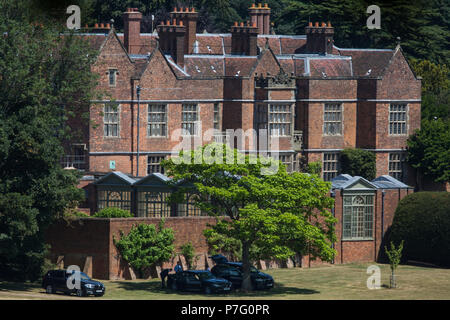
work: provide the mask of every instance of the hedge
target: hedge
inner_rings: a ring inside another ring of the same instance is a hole
[[[403,260],[412,260],[432,263],[443,266],[450,266],[450,193],[446,192],[418,192],[409,195],[402,199],[397,207],[389,234],[389,242],[392,241],[397,244],[404,240]]]
[[[109,207],[103,209],[96,213],[93,217],[100,218],[126,218],[133,217],[129,211],[127,210],[122,209],[114,207]]]

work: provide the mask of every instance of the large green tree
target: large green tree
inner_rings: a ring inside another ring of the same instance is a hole
[[[408,139],[407,144],[408,155],[407,160],[410,165],[421,173],[437,182],[445,182],[450,181],[450,121],[441,119],[432,120],[428,120],[422,120],[421,129],[417,131]]]
[[[345,174],[349,174],[353,176],[361,176],[365,178],[370,181],[374,179],[376,175],[376,158],[374,153],[370,151],[362,149],[356,148],[346,148],[340,153],[341,172]]]
[[[5,0],[0,2],[0,93],[0,276],[9,278],[36,279],[40,274],[46,251],[44,236],[46,227],[62,214],[66,208],[73,207],[83,196],[82,191],[76,188],[77,178],[73,172],[63,170],[59,163],[63,154],[62,141],[68,138],[66,120],[74,113],[88,106],[96,81],[90,70],[90,64],[96,56],[83,39],[69,34],[62,36],[59,31],[48,24],[38,24],[29,11],[28,1]]]
[[[164,165],[169,175],[174,177],[174,181],[183,181],[183,185],[192,184],[197,192],[196,205],[211,216],[217,217],[217,222],[206,235],[213,236],[217,235],[240,242],[241,246],[244,279],[243,290],[251,290],[250,265],[258,259],[286,259],[298,253],[331,262],[335,253],[332,244],[335,240],[334,227],[336,220],[331,213],[333,199],[327,196],[331,184],[322,180],[318,176],[296,172],[288,174],[284,165],[279,162],[265,162],[264,158],[259,158],[246,156],[224,145],[212,144],[192,151],[181,152],[179,157],[165,161]],[[182,187],[178,193],[187,192]]]

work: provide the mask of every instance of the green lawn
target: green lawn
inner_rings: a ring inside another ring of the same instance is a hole
[[[266,271],[274,277],[276,284],[272,290],[247,293],[236,292],[226,295],[214,295],[208,296],[198,293],[175,293],[169,290],[161,289],[159,280],[111,281],[102,281],[106,286],[107,292],[103,298],[88,298],[92,299],[146,299],[150,300],[163,299],[171,300],[176,299],[281,299],[285,300],[290,299],[394,299],[450,299],[450,269],[431,268],[403,265],[399,266],[397,273],[398,289],[388,289],[390,272],[389,265],[376,264],[381,268],[381,278],[382,288],[378,290],[369,290],[366,285],[369,275],[365,271],[370,264],[351,264],[309,268],[279,269],[273,269]],[[21,284],[0,282],[0,299],[79,299],[75,296],[69,297],[62,294],[48,295],[36,284]]]

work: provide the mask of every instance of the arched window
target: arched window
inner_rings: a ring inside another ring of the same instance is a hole
[[[99,190],[98,195],[98,209],[100,210],[104,208],[111,207],[115,207],[127,210],[131,209],[131,191],[115,190]]]
[[[178,216],[201,216],[205,215],[195,204],[197,195],[193,193],[185,193],[185,197],[184,202],[179,204],[178,207]]]
[[[171,207],[167,200],[170,193],[166,192],[143,192],[141,190],[138,194],[138,216],[143,217],[169,217],[171,212]]]
[[[373,238],[373,216],[374,208],[373,195],[344,195],[343,230],[343,238],[348,240],[351,239],[366,239],[368,240]]]

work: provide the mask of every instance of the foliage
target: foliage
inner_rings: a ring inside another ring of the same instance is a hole
[[[154,224],[139,224],[133,227],[130,232],[126,235],[121,231],[119,240],[113,239],[114,243],[119,251],[123,259],[129,263],[139,274],[140,278],[149,267],[157,265],[169,260],[174,252],[175,249],[173,244],[174,240],[174,231],[170,228],[164,228],[164,221],[162,218],[157,229]]]
[[[437,182],[443,182],[450,181],[450,153],[448,152],[450,149],[450,122],[447,120],[438,119],[436,120],[423,120],[422,122],[421,129],[417,131],[407,139],[407,149],[408,153],[407,157],[407,161],[412,167],[417,169],[425,175]]]
[[[93,215],[93,217],[100,218],[128,218],[133,217],[130,211],[115,207],[107,207],[109,208],[104,208],[98,212]]]
[[[413,260],[433,263],[445,266],[450,266],[450,228],[450,194],[446,192],[419,192],[408,195],[401,200],[395,212],[393,223],[389,232],[389,240],[398,243],[403,239],[405,242],[403,254],[405,260]]]
[[[330,211],[334,200],[327,196],[330,184],[313,175],[295,172],[291,174],[287,174],[285,166],[273,167],[273,171],[268,170],[271,164],[276,165],[278,161],[267,162],[262,158],[250,157],[231,149],[227,145],[211,144],[189,152],[180,152],[180,156],[162,162],[169,175],[174,177],[173,183],[182,180],[195,186],[198,196],[196,204],[199,208],[216,218],[216,223],[206,235],[220,235],[226,238],[233,239],[241,243],[244,278],[244,289],[250,289],[249,275],[251,262],[260,259],[285,259],[293,256],[297,253],[308,254],[326,261],[332,261],[335,251],[330,245],[335,241],[334,226],[335,220]]]
[[[70,113],[85,108],[93,96],[97,78],[90,72],[90,66],[96,57],[84,39],[68,34],[63,37],[52,24],[36,25],[27,13],[29,2],[6,0],[0,2],[0,31],[2,38],[0,46],[0,145],[0,274],[5,277],[34,280],[40,276],[46,252],[44,242],[45,229],[68,208],[75,207],[83,198],[83,191],[76,188],[77,173],[70,170],[63,170],[58,162],[63,154],[62,141],[68,137],[68,128],[64,124]]]
[[[237,239],[230,238],[217,232],[213,229],[204,229],[203,233],[207,241],[209,249],[209,254],[214,255],[221,254],[227,257],[231,261],[238,261],[242,259],[242,249],[241,242]]]
[[[390,243],[390,249],[388,249],[386,245],[385,248],[385,252],[389,260],[392,274],[394,274],[395,271],[397,267],[401,261],[401,257],[404,243],[403,239],[396,249],[394,242],[393,244],[393,242]]]
[[[307,172],[310,174],[314,174],[320,176],[322,171],[322,165],[320,161],[315,161],[317,162],[311,162],[307,164]]]
[[[188,268],[189,269],[193,268],[196,259],[195,258],[195,253],[194,248],[191,242],[187,242],[180,247],[181,253],[184,257],[186,261]]]
[[[376,158],[374,153],[370,151],[356,148],[347,148],[342,151],[340,155],[341,172],[345,174],[349,174],[353,176],[361,176],[370,181],[374,179],[376,175]]]

